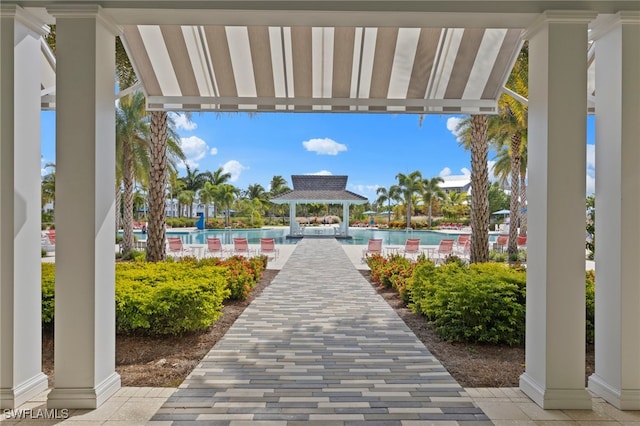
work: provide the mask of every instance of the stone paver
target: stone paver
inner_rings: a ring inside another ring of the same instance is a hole
[[[280,425],[316,424],[321,425],[361,425],[460,424],[491,425],[491,421],[456,382],[361,275],[334,239],[304,239],[298,245],[271,285],[250,305],[221,340],[152,418],[150,424],[189,424],[232,425],[251,424]]]

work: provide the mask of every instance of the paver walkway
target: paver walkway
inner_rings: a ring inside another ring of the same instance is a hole
[[[338,243],[332,239],[303,239],[272,283],[244,312],[226,334],[156,414],[149,424],[270,425],[404,425],[459,424],[492,425],[490,421],[388,305],[353,266]]]

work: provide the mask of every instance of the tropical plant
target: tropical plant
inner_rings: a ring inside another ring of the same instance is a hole
[[[521,167],[521,161],[527,145],[528,121],[527,123],[528,105],[506,92],[500,98],[498,103],[499,114],[490,119],[488,129],[489,138],[497,147],[508,146],[510,157],[510,179],[511,191],[509,240],[508,249],[509,257],[517,256],[517,246],[518,224],[525,215],[521,198],[522,194],[520,186],[522,172]],[[507,87],[524,98],[528,98],[528,46],[526,43],[521,51],[507,82]]]
[[[226,183],[231,179],[231,173],[225,172],[223,168],[219,167],[218,169],[213,172],[206,172],[206,175],[211,183],[215,186]],[[217,202],[214,197],[213,204],[214,202],[214,217],[217,217],[218,207]]]
[[[288,186],[286,181],[281,175],[275,175],[270,182],[270,187],[269,194],[272,198],[279,195],[287,192],[291,190]],[[280,213],[282,217],[282,223],[285,224],[284,210],[284,205],[280,204],[273,204],[276,214]]]
[[[216,201],[225,207],[225,226],[229,228],[230,219],[229,219],[231,207],[237,196],[239,192],[237,188],[230,184],[222,184],[216,186]]]
[[[459,192],[453,191],[448,193],[444,200],[442,211],[444,215],[452,219],[457,220],[462,216],[466,215],[469,211],[468,200],[468,196],[466,192]]]
[[[588,252],[588,259],[593,260],[595,255],[595,195],[589,195],[586,200],[587,215],[586,228],[587,237],[586,242],[586,248]]]
[[[47,163],[43,168],[51,170],[43,176],[41,184],[41,204],[43,208],[47,203],[52,203],[54,207],[53,209],[55,215],[55,164],[51,163]]]
[[[205,205],[205,225],[208,221],[209,215],[209,205],[215,202],[216,198],[216,185],[207,180],[199,192],[200,201]]]
[[[401,193],[407,209],[406,216],[406,227],[411,229],[412,202],[414,195],[420,193],[422,190],[422,176],[421,172],[416,170],[406,175],[402,173],[397,173],[396,178],[398,181],[398,186]]]
[[[391,203],[393,201],[398,203],[401,199],[398,186],[393,185],[388,188],[382,187],[377,188],[376,193],[378,197],[375,202],[383,206],[386,201],[387,205],[388,224],[391,222],[391,214],[392,210]]]
[[[508,195],[505,192],[501,185],[497,182],[493,182],[489,187],[488,194],[489,212],[493,212],[506,209],[509,207],[510,200]]]
[[[432,177],[431,179],[427,179],[423,180],[422,195],[422,200],[424,204],[427,209],[428,219],[428,226],[431,227],[432,225],[432,219],[433,205],[436,200],[443,200],[445,196],[445,193],[439,185],[445,181],[440,177]]]
[[[124,255],[133,250],[133,194],[135,181],[146,182],[149,177],[149,145],[150,131],[145,106],[146,102],[143,92],[136,93],[122,97],[119,102],[116,111],[116,157],[121,164],[122,176],[124,190],[123,237],[121,248]]]

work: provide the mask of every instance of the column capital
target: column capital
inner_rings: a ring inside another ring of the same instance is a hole
[[[597,40],[619,25],[640,25],[640,11],[621,11],[617,13],[609,15],[603,15],[599,17],[594,22],[590,29],[591,31],[589,36],[591,40]]]
[[[528,39],[550,24],[587,24],[597,17],[597,12],[585,10],[584,11],[562,10],[548,10],[544,12],[524,31],[523,38]]]
[[[39,36],[45,36],[51,31],[48,25],[36,16],[15,4],[6,4],[2,3],[0,6],[0,18],[12,18],[34,33]]]
[[[83,4],[73,5],[66,4],[62,5],[55,5],[47,7],[47,12],[56,18],[71,19],[96,19],[102,23],[113,35],[120,35],[123,31],[122,27],[99,5],[93,4]]]

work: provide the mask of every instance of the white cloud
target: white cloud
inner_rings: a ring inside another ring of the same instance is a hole
[[[184,154],[185,154],[186,159],[183,164],[179,164],[178,163],[179,167],[184,167],[185,164],[192,168],[198,167],[199,161],[203,159],[206,155],[209,150],[209,148],[205,141],[200,138],[196,136],[192,136],[187,138],[181,138],[180,145]]]
[[[347,150],[347,146],[343,144],[337,142],[329,138],[320,139],[316,138],[317,139],[312,139],[302,142],[303,146],[309,151],[315,152],[320,155],[337,155],[339,152]]]
[[[445,167],[444,169],[440,171],[439,176],[439,177],[443,178],[451,175],[451,170],[449,167]]]
[[[218,149],[214,147],[210,149],[210,155],[217,155],[218,151]]]
[[[171,112],[170,115],[175,124],[177,129],[183,129],[189,131],[191,131],[197,128],[197,124],[189,119],[186,114],[182,113],[175,113]]]
[[[461,142],[461,133],[456,130],[456,129],[459,124],[459,123],[463,121],[463,118],[453,116],[455,117],[452,117],[448,118],[446,125],[448,130],[454,135],[459,142]]]
[[[309,173],[306,174],[308,175],[332,175],[332,172],[325,170],[321,170],[321,171]]]
[[[248,168],[240,163],[239,161],[235,160],[231,160],[226,162],[222,167],[224,173],[229,173],[231,176],[230,181],[233,182],[237,181],[239,178],[241,173]]]
[[[461,170],[463,176],[469,177],[471,176],[471,172],[468,168],[464,167]]]
[[[351,189],[353,191],[360,194],[367,194],[367,193],[371,194],[371,193],[375,194],[375,193],[380,186],[376,184],[376,185],[351,184],[350,184],[349,186]]]

